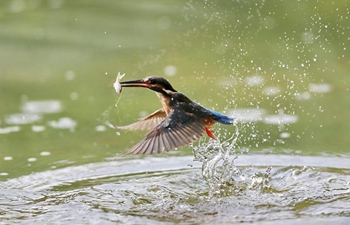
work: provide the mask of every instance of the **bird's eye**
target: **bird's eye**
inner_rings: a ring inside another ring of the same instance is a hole
[[[153,84],[155,84],[155,81],[153,80],[148,80],[148,83]]]

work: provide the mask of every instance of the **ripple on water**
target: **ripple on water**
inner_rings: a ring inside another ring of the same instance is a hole
[[[296,115],[288,114],[284,114],[284,112],[283,110],[279,110],[279,113],[274,115],[265,116],[263,120],[264,123],[269,124],[276,125],[280,125],[296,123],[298,120],[298,116]]]
[[[242,109],[237,109],[233,110],[230,114],[231,115],[235,118],[236,121],[241,122],[252,122],[261,121],[266,113],[267,112],[263,109],[247,108],[240,108]]]
[[[6,127],[0,128],[0,134],[7,134],[13,132],[17,132],[21,129],[20,128],[19,126],[10,126]]]
[[[13,159],[13,157],[9,156],[5,156],[4,159],[6,161],[14,160]]]
[[[48,122],[49,126],[50,126],[56,129],[67,129],[74,130],[75,126],[76,128],[77,123],[76,121],[72,119],[67,117],[63,117],[56,121],[55,120],[51,121]]]
[[[309,100],[310,98],[311,97],[309,92],[305,92],[301,93],[295,93],[295,96],[296,100]]]
[[[263,94],[267,96],[273,96],[278,95],[281,91],[279,87],[277,86],[267,86],[269,87],[265,87],[263,90]]]
[[[40,101],[28,101],[23,104],[21,108],[23,112],[28,113],[57,113],[61,111],[62,109],[62,105],[60,101],[56,100],[44,100]]]
[[[252,86],[258,86],[262,85],[264,81],[264,77],[260,75],[256,75],[252,76],[246,77],[245,81],[247,85]]]
[[[326,83],[322,83],[314,84],[316,83],[311,83],[310,82],[309,87],[310,92],[320,94],[327,93],[331,91],[331,85]]]
[[[5,117],[5,121],[7,124],[20,125],[33,123],[38,121],[42,119],[42,116],[38,114],[26,113],[14,113],[16,114],[12,114]]]
[[[278,155],[242,155],[237,158],[233,166],[237,171],[230,182],[222,183],[218,193],[212,197],[208,197],[208,187],[201,174],[201,164],[193,161],[193,157],[148,157],[141,159],[126,158],[120,161],[113,161],[70,167],[33,174],[15,179],[11,179],[0,183],[0,202],[2,206],[2,216],[10,222],[31,223],[38,221],[69,223],[81,224],[93,221],[108,224],[119,223],[166,224],[170,222],[187,222],[205,224],[231,224],[237,222],[265,222],[271,224],[278,224],[282,220],[300,220],[309,224],[319,224],[320,219],[336,218],[342,222],[346,221],[341,217],[350,215],[350,166],[349,159],[334,157],[310,157]],[[268,181],[263,188],[259,185],[261,178],[266,172],[267,166],[272,166],[272,170],[268,175]],[[312,221],[302,218],[315,218]]]
[[[22,113],[14,113],[9,115],[5,117],[5,123],[12,125],[21,125],[34,123],[42,120],[42,114],[49,113],[59,113],[62,109],[62,105],[60,101],[56,100],[48,100],[44,101],[27,101],[21,105],[21,109]],[[7,133],[11,132],[20,131],[15,127],[8,127],[6,128],[1,128],[0,133]],[[44,127],[40,126],[32,126],[33,131],[36,132],[43,131]]]
[[[45,130],[46,129],[45,126],[39,125],[32,125],[32,127],[31,127],[33,132],[41,132]]]

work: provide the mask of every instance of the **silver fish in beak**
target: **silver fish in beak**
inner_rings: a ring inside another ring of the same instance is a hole
[[[113,85],[116,92],[116,93],[121,94],[122,90],[122,87],[120,83],[121,79],[126,75],[124,74],[120,74],[120,72],[119,72],[116,79],[115,83]]]

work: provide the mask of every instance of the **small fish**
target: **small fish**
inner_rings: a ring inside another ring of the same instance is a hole
[[[120,72],[119,72],[116,79],[115,83],[113,85],[115,89],[115,91],[119,94],[121,94],[122,90],[122,85],[121,87],[120,80],[126,75],[124,74],[120,74]]]

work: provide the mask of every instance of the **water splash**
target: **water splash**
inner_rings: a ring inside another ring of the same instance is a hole
[[[237,148],[236,143],[239,136],[239,127],[236,125],[235,133],[231,134],[226,133],[224,134],[219,134],[217,139],[206,142],[206,139],[198,144],[198,146],[193,146],[194,160],[202,163],[202,175],[209,188],[209,192],[208,197],[211,198],[215,196],[219,197],[235,195],[243,190],[250,189],[259,189],[263,190],[269,187],[268,181],[271,168],[269,166],[264,174],[258,173],[253,169],[244,172],[235,165],[235,161],[242,152],[237,152],[236,149]]]
[[[120,99],[121,99],[123,92],[121,91],[122,90],[120,84],[118,83],[125,74],[121,75],[118,72],[117,82],[116,80],[117,85],[119,84],[120,87],[115,88],[118,94],[118,97],[117,98],[115,102],[114,107],[110,106],[105,110],[101,114],[99,118],[97,118],[97,122],[98,121],[109,127],[113,129],[115,129],[115,127],[111,121],[111,113],[113,109],[118,107]],[[121,89],[120,90],[117,90],[117,89]]]

